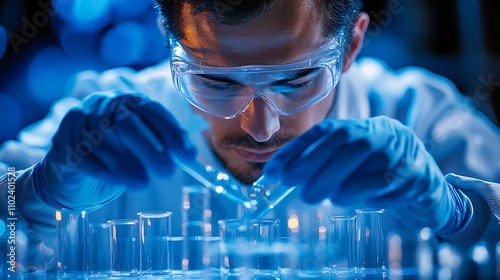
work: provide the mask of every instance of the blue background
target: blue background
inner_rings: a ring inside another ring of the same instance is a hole
[[[9,0],[0,2],[0,144],[9,139],[15,139],[20,129],[39,120],[45,116],[53,102],[64,95],[65,84],[76,72],[91,69],[101,71],[111,68],[123,66],[139,69],[155,64],[168,56],[168,52],[164,47],[162,38],[156,26],[156,15],[150,0]],[[373,56],[385,60],[394,70],[409,65],[421,66],[451,79],[463,93],[471,97],[474,105],[495,122],[500,113],[499,99],[500,89],[500,19],[495,18],[494,11],[500,11],[500,4],[496,1],[442,0],[438,1],[386,0],[366,1],[365,10],[372,18],[360,56]],[[476,89],[482,85],[482,91],[480,95]],[[484,81],[489,81],[489,85],[484,85]]]

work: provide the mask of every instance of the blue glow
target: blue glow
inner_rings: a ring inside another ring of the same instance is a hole
[[[149,9],[152,14],[153,10],[151,4],[152,0],[113,0],[113,8],[115,12],[116,19],[120,22],[133,18],[145,12]]]
[[[102,30],[111,20],[112,11],[111,9],[110,0],[74,0],[73,12],[74,20],[73,22],[75,27],[79,30],[84,31],[91,31]]]
[[[102,30],[112,19],[112,11],[111,0],[78,0],[68,1],[56,0],[54,3],[55,9],[63,20],[71,24],[76,30],[89,32]]]
[[[113,66],[127,66],[139,62],[141,56],[145,51],[147,38],[145,34],[149,31],[144,29],[141,25],[135,22],[125,22],[107,31],[103,36],[100,47],[100,53],[103,60],[107,63]]]
[[[53,11],[62,19],[68,22],[71,22],[72,18],[72,12],[73,2],[68,0],[53,0],[52,3]]]
[[[67,25],[60,28],[59,35],[60,44],[65,53],[69,56],[72,56],[89,54],[96,51],[93,48],[98,44],[99,38],[99,34],[86,32],[79,32],[72,27]]]
[[[2,57],[5,52],[7,44],[7,34],[5,29],[1,26],[0,27],[0,58]]]
[[[158,28],[156,19],[156,15],[148,15],[143,25],[147,31],[146,35],[148,39],[146,51],[143,55],[142,61],[140,62],[147,64],[155,64],[169,56],[169,49],[165,45],[166,40],[161,33]]]
[[[1,236],[5,233],[6,227],[5,223],[1,220],[0,221],[0,236]]]
[[[2,121],[2,129],[0,129],[0,139],[13,139],[16,135],[20,128],[21,120],[22,116],[21,115],[21,109],[19,105],[11,96],[4,94],[0,94],[0,118]]]
[[[73,67],[61,51],[61,50],[55,47],[48,47],[38,52],[32,60],[29,66],[27,75],[28,85],[31,97],[47,106],[62,96],[67,81],[72,73]]]

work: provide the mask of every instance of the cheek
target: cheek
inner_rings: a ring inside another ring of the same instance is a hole
[[[324,120],[329,114],[332,107],[334,94],[330,94],[329,96],[317,104],[310,108],[295,115],[284,118],[282,122],[283,127],[293,128],[294,131],[300,134],[306,131],[318,123]]]
[[[240,126],[236,119],[238,118],[236,118],[227,120],[212,116],[212,115],[199,111],[197,112],[207,121],[210,126],[210,130],[212,135],[215,139],[223,137],[225,135],[233,133],[239,131]]]

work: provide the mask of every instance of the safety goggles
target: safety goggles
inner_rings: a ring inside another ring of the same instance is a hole
[[[273,109],[280,114],[287,116],[296,114],[318,103],[330,94],[339,81],[342,68],[342,60],[341,53],[343,37],[341,33],[328,43],[315,51],[290,63],[277,65],[254,65],[230,67],[212,66],[204,60],[189,55],[180,43],[174,39],[170,39],[171,53],[171,67],[173,82],[176,88],[184,98],[194,106],[207,113],[226,119],[231,119],[247,109],[254,98],[261,98]]]

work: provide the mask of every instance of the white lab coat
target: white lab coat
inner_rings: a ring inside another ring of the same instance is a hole
[[[458,174],[493,182],[500,182],[500,131],[486,117],[469,106],[467,101],[448,80],[419,68],[409,68],[395,72],[387,68],[380,61],[366,58],[358,61],[342,76],[337,97],[329,118],[348,119],[385,115],[400,121],[414,130],[434,157],[444,174],[452,172]],[[190,106],[173,88],[168,61],[138,72],[126,68],[119,68],[100,73],[89,71],[81,73],[69,83],[67,96],[56,103],[45,119],[21,131],[17,140],[4,143],[0,150],[0,160],[5,168],[12,166],[19,170],[27,168],[41,159],[51,144],[51,138],[65,113],[83,97],[96,91],[111,90],[139,91],[160,102],[174,114],[180,123],[189,133],[192,141],[196,144],[201,155],[222,169],[199,132],[206,127],[200,116],[194,114]],[[174,235],[180,235],[181,211],[181,186],[198,183],[179,169],[170,179],[155,179],[139,191],[127,191],[113,202],[90,214],[91,220],[104,222],[114,218],[137,218],[136,212],[151,210],[172,210],[172,230]],[[18,211],[29,223],[32,229],[41,236],[45,244],[54,244],[54,210],[44,204],[34,193],[30,175],[31,170],[27,169],[16,185],[16,199]],[[500,185],[481,182],[471,186],[454,186],[463,189],[473,202],[475,217],[480,228],[488,224],[497,230],[500,217]],[[214,194],[211,201],[213,230],[215,235],[217,231],[217,220],[239,216],[238,206]],[[268,215],[280,218],[286,231],[286,208],[301,204],[295,191]],[[339,209],[324,201],[325,216],[343,213],[354,214],[353,209]],[[0,181],[1,201],[6,204],[6,175]],[[471,229],[456,239],[474,238],[476,230]],[[0,213],[7,208],[1,204]]]

